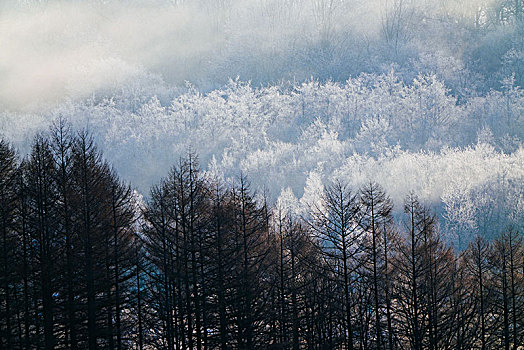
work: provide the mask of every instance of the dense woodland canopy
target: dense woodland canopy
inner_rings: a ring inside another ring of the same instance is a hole
[[[87,128],[121,176],[147,197],[149,187],[168,172],[171,165],[191,148],[198,155],[204,170],[226,179],[236,177],[240,171],[250,178],[254,190],[267,190],[272,203],[289,186],[304,207],[310,193],[316,192],[319,184],[342,178],[356,189],[372,179],[386,188],[394,203],[394,215],[400,214],[405,194],[412,190],[435,212],[450,241],[462,248],[477,234],[492,238],[504,229],[507,220],[518,226],[524,211],[522,182],[524,175],[522,143],[524,130],[523,54],[523,0],[389,0],[223,0],[167,0],[118,2],[90,0],[85,2],[4,0],[0,5],[0,35],[2,80],[0,87],[0,132],[22,154],[29,152],[32,137],[58,117],[68,119],[78,129]]]
[[[454,249],[444,238],[434,213],[420,201],[415,192],[406,193],[399,217],[393,217],[393,203],[384,188],[372,181],[356,189],[342,179],[328,183],[321,191],[310,195],[307,210],[298,211],[298,201],[288,189],[274,205],[250,188],[249,179],[240,174],[230,183],[201,170],[194,153],[180,159],[153,188],[145,201],[118,177],[86,132],[74,132],[69,124],[59,119],[50,130],[35,137],[29,154],[21,160],[5,140],[0,142],[0,349],[416,349],[519,349],[524,341],[524,245],[522,235],[510,222],[492,241],[478,236],[463,250]]]
[[[46,114],[4,114],[5,135],[25,153],[28,149],[32,133],[26,130],[47,128],[48,122],[58,117],[69,119],[79,128],[87,126],[121,175],[136,186],[143,195],[148,196],[148,188],[167,172],[172,164],[189,149],[198,154],[204,169],[221,178],[234,178],[240,171],[250,178],[254,189],[261,191],[266,188],[272,203],[288,186],[300,200],[302,207],[306,206],[308,194],[316,192],[320,184],[342,178],[354,188],[360,187],[371,179],[386,187],[395,204],[395,214],[400,213],[405,194],[413,190],[436,212],[451,241],[463,248],[477,234],[493,238],[506,226],[506,220],[521,226],[524,213],[524,152],[522,146],[524,135],[524,91],[510,78],[502,91],[491,90],[487,95],[472,97],[461,103],[435,75],[421,75],[405,84],[394,71],[387,74],[365,74],[342,83],[310,81],[291,87],[275,86],[256,88],[247,83],[232,81],[224,87],[204,94],[194,87],[165,104],[155,97],[144,101],[121,96],[95,103],[68,105]]]
[[[524,6],[523,0],[150,0],[115,1],[0,0],[0,350],[57,349],[177,349],[384,349],[518,349],[524,346]]]

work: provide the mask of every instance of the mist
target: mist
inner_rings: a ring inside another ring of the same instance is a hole
[[[146,86],[151,95],[160,94],[169,86],[183,86],[187,80],[206,91],[224,85],[229,77],[264,84],[283,80],[303,80],[312,76],[327,79],[344,80],[363,71],[387,70],[389,65],[397,61],[407,63],[419,55],[407,52],[399,54],[400,42],[419,37],[422,41],[437,34],[432,25],[418,14],[422,10],[436,16],[455,16],[462,19],[466,18],[465,10],[477,10],[469,3],[449,1],[438,5],[414,1],[343,1],[309,0],[279,1],[275,0],[223,1],[135,1],[4,1],[0,8],[0,69],[2,76],[0,87],[0,108],[17,112],[50,108],[69,100],[77,101],[96,96],[109,96],[127,86]],[[449,55],[453,49],[435,41],[438,46],[431,48]],[[381,51],[384,45],[394,46],[395,57]],[[395,43],[383,41],[388,36],[395,36]]]
[[[168,1],[101,2],[97,1],[77,2],[48,1],[44,2],[7,2],[2,6],[0,14],[1,45],[0,66],[3,82],[0,86],[0,107],[13,111],[31,111],[55,106],[68,100],[82,100],[95,95],[109,95],[125,86],[134,85],[150,85],[149,90],[159,89],[166,83],[184,86],[185,81],[200,83],[206,87],[225,82],[229,77],[220,73],[220,65],[224,63],[227,49],[232,42],[256,40],[259,52],[277,49],[276,44],[284,46],[291,44],[285,36],[294,36],[301,28],[283,28],[282,23],[267,23],[262,16],[272,16],[271,12],[278,11],[277,5],[245,2],[239,8],[226,8],[226,4],[178,4]]]
[[[213,35],[211,27],[202,13],[188,7],[175,7],[167,3],[137,3],[125,4],[121,2],[66,2],[53,1],[28,5],[16,4],[2,8],[0,23],[2,52],[0,59],[3,75],[0,93],[0,104],[3,108],[16,111],[31,111],[44,107],[52,107],[68,99],[81,100],[96,94],[110,93],[130,84],[161,85],[164,81],[179,82],[190,79],[193,70],[203,64],[199,58],[217,48],[221,39]]]

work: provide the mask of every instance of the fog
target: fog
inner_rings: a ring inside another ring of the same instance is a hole
[[[36,4],[4,6],[0,19],[0,35],[2,83],[0,90],[0,104],[5,108],[16,111],[24,111],[53,106],[68,99],[80,100],[98,93],[107,93],[133,83],[147,84],[156,83],[167,78],[171,81],[181,81],[190,79],[190,71],[201,65],[198,59],[218,47],[217,38],[212,34],[211,27],[200,13],[187,7],[180,8],[160,3],[149,4],[139,3],[129,5],[122,2],[105,3],[97,2],[56,2]]]
[[[129,85],[148,86],[152,95],[165,89],[165,84],[181,86],[188,81],[206,90],[221,86],[230,76],[261,83],[275,82],[282,79],[301,80],[314,76],[339,80],[364,71],[378,70],[389,65],[380,52],[383,39],[389,36],[389,43],[410,40],[420,32],[435,33],[429,22],[437,17],[452,15],[462,20],[487,4],[473,6],[461,1],[428,2],[424,1],[380,0],[367,1],[297,0],[145,1],[7,1],[0,4],[0,108],[12,111],[33,111],[54,106],[68,100],[80,100],[94,96],[109,95]],[[450,49],[437,41],[432,44],[449,54]],[[398,59],[407,63],[409,55]],[[419,15],[423,11],[431,16]]]

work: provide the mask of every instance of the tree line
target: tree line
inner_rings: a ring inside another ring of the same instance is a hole
[[[478,237],[463,251],[456,251],[442,238],[435,215],[412,193],[405,198],[402,218],[392,216],[393,205],[384,188],[372,182],[361,188],[352,188],[342,181],[329,183],[301,216],[280,201],[275,204],[253,191],[244,175],[231,182],[215,178],[201,170],[193,153],[179,160],[165,178],[152,188],[145,202],[118,175],[104,159],[88,132],[75,133],[67,123],[58,120],[49,132],[36,136],[29,154],[21,160],[6,140],[0,142],[0,349],[166,349],[416,349],[518,349],[524,343],[524,246],[521,234],[510,226],[493,242]]]

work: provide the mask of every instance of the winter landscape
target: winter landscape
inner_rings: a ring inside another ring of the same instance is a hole
[[[0,2],[0,349],[167,349],[415,349],[524,349],[524,0],[42,0],[4,0]]]

